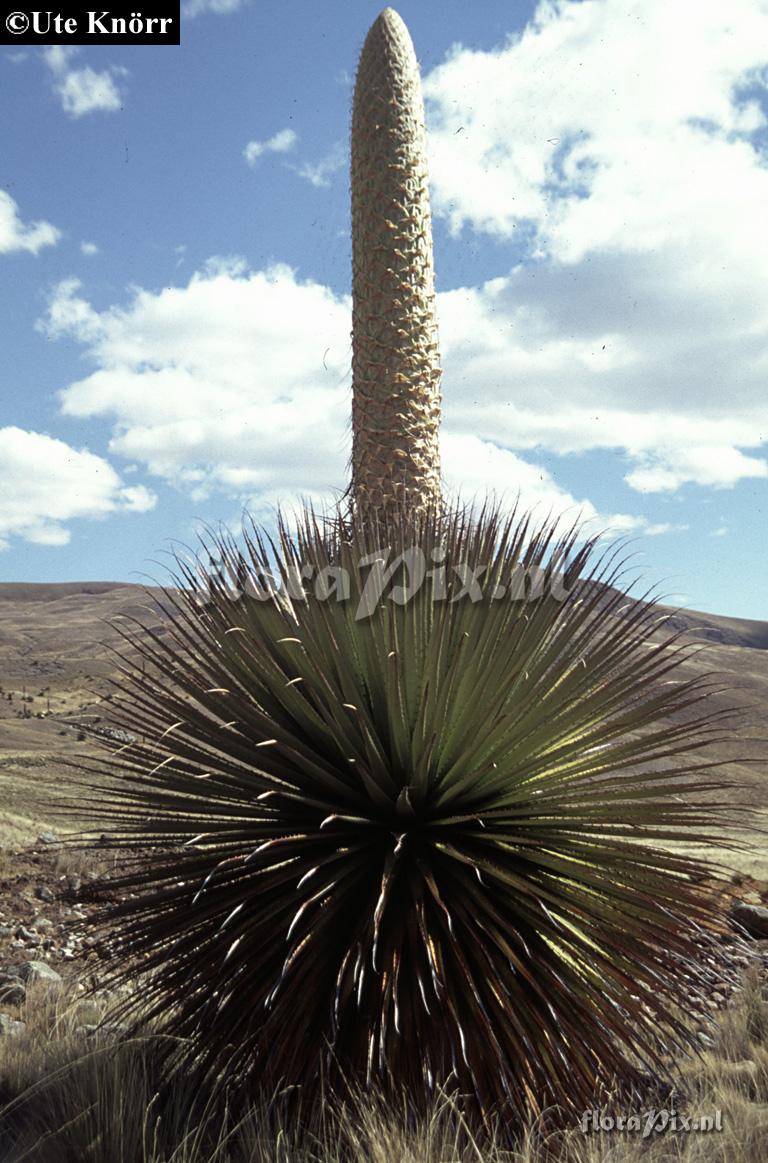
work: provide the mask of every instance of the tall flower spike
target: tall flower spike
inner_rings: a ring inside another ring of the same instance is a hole
[[[351,164],[353,297],[352,501],[356,512],[386,515],[388,510],[405,508],[414,513],[432,508],[440,499],[439,427],[440,415],[440,373],[424,116],[418,65],[407,27],[394,9],[386,8],[371,27],[360,57],[353,104]]]

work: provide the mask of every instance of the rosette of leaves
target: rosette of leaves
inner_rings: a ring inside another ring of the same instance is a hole
[[[130,741],[117,745],[96,811],[116,846],[136,850],[137,860],[108,884],[110,893],[134,893],[106,910],[116,982],[144,971],[142,989],[124,1001],[124,1020],[158,1023],[178,1047],[176,1062],[252,1086],[298,1086],[308,1102],[327,1084],[404,1088],[417,1104],[443,1086],[456,1087],[471,1117],[516,1119],[555,1106],[568,1113],[592,1107],[601,1084],[633,1084],[645,1070],[665,1074],[667,1054],[692,1043],[687,1017],[705,983],[696,936],[715,923],[716,904],[703,876],[711,870],[678,842],[707,843],[729,817],[723,777],[703,748],[725,728],[709,703],[715,684],[680,669],[689,651],[650,601],[627,599],[620,587],[622,563],[569,532],[487,508],[478,514],[413,517],[384,528],[305,516],[292,531],[282,522],[274,542],[251,526],[240,546],[221,536],[206,547],[221,565],[211,573],[181,560],[162,629],[127,629],[122,676],[112,706]]]

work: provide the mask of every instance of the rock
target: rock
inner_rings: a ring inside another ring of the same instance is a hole
[[[38,885],[35,891],[36,898],[45,902],[51,902],[55,901],[55,895],[49,887],[45,885]]]
[[[18,938],[27,945],[36,946],[40,944],[40,937],[35,933],[23,926],[20,926],[16,931],[16,937]]]
[[[5,1013],[0,1013],[0,1036],[17,1036],[22,1034],[26,1027],[24,1022],[14,1019],[9,1015]]]
[[[60,988],[63,984],[63,978],[45,962],[33,960],[24,963],[19,967],[22,980],[28,984],[42,984],[50,988]]]
[[[82,879],[78,874],[67,876],[67,886],[70,892],[76,893],[80,890],[82,883]]]
[[[61,842],[58,836],[54,833],[50,831],[45,831],[40,833],[37,839],[37,843],[41,845],[48,846],[59,845]]]
[[[0,924],[0,938],[5,937],[11,936],[13,931],[12,926],[5,924]]]
[[[731,911],[732,919],[747,932],[751,937],[761,939],[768,938],[768,908],[760,905],[742,902],[736,902]]]

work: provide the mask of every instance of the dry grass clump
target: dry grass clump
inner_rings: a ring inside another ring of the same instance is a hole
[[[85,844],[69,841],[56,851],[54,866],[54,872],[57,876],[71,878],[75,877],[89,881],[115,872],[119,865],[119,856],[93,843]]]
[[[514,1150],[506,1150],[490,1136],[481,1141],[470,1129],[449,1094],[440,1095],[427,1116],[414,1114],[413,1104],[405,1100],[398,1106],[375,1096],[361,1095],[343,1104],[328,1102],[322,1114],[308,1123],[293,1095],[271,1096],[246,1110],[232,1108],[225,1095],[202,1091],[193,1078],[164,1089],[157,1038],[127,1039],[111,1024],[107,1002],[84,998],[74,990],[58,996],[34,991],[18,1016],[27,1023],[23,1034],[0,1036],[0,1157],[4,1163],[674,1163],[764,1163],[768,1142],[768,988],[755,971],[748,974],[738,1001],[720,1017],[711,1049],[682,1066],[685,1099],[676,1104],[678,1120],[720,1113],[721,1130],[699,1132],[668,1129],[662,1133],[583,1132],[579,1125],[549,1136],[541,1123],[527,1127]],[[650,1099],[636,1108],[643,1124],[653,1103]]]

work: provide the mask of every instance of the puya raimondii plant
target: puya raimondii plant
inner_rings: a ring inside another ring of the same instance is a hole
[[[118,847],[136,852],[108,889],[126,897],[103,912],[115,955],[113,981],[141,979],[141,988],[123,1002],[125,1021],[153,1023],[170,1035],[171,1065],[249,1088],[297,1087],[306,1103],[346,1085],[405,1091],[416,1107],[442,1088],[456,1089],[469,1118],[499,1120],[512,1131],[522,1119],[552,1109],[571,1114],[594,1106],[599,1089],[667,1072],[670,1054],[693,1045],[688,1018],[706,984],[697,939],[717,924],[710,866],[684,847],[709,843],[729,816],[723,776],[705,750],[728,726],[710,704],[715,683],[680,669],[690,649],[670,631],[653,602],[625,596],[622,563],[581,534],[489,505],[476,511],[441,506],[437,452],[438,368],[418,75],[408,34],[398,15],[387,8],[372,28],[362,54],[353,122],[354,408],[352,503],[334,513],[279,523],[273,539],[250,523],[238,545],[223,534],[207,545],[222,567],[212,573],[180,558],[161,627],[128,629],[112,711],[122,731],[110,762],[97,764],[104,791],[93,811]]]

